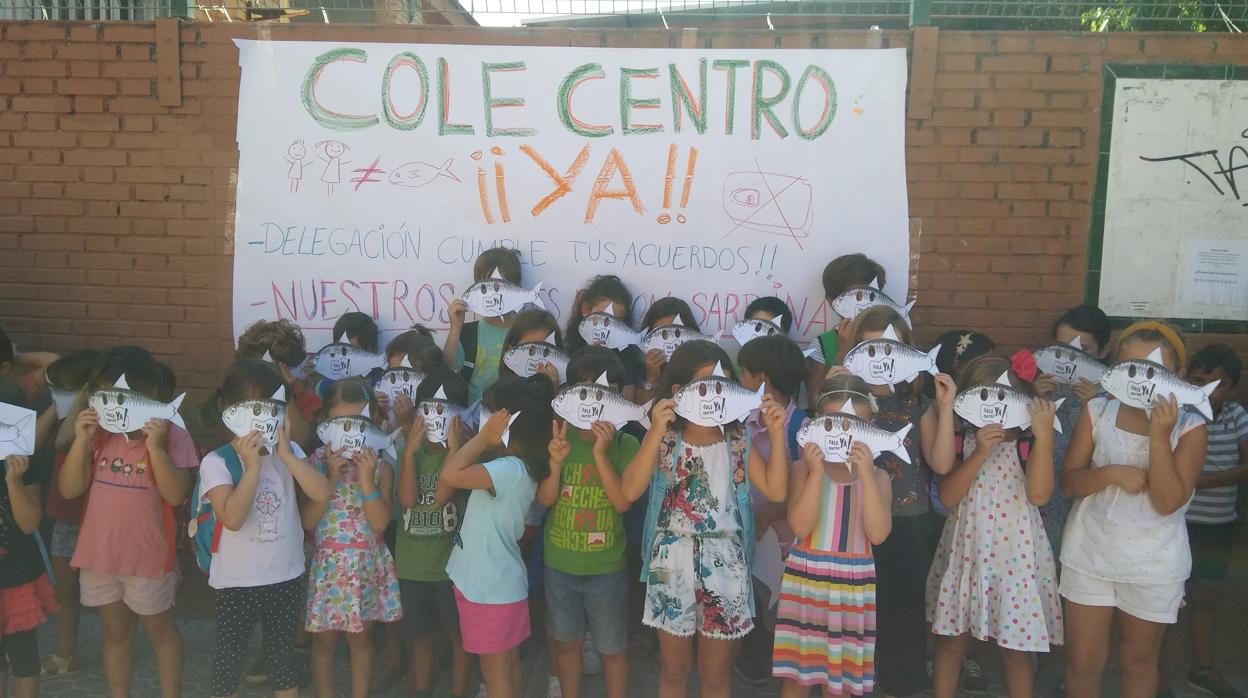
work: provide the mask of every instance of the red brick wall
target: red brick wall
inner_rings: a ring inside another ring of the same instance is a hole
[[[498,30],[382,26],[195,24],[181,26],[180,62],[157,50],[157,27],[150,23],[0,22],[0,322],[22,348],[62,350],[126,341],[146,346],[171,362],[184,386],[212,388],[232,351],[230,312],[232,208],[238,68],[233,38],[661,47],[688,45],[691,36],[665,31]],[[921,300],[913,315],[922,340],[952,327],[979,327],[1007,346],[1042,342],[1057,312],[1082,300],[1104,62],[1248,64],[1248,39],[1227,35],[1126,34],[1108,35],[1007,32],[884,33],[884,46],[914,46],[907,131],[910,210],[915,222],[911,284]],[[691,45],[718,48],[750,46],[861,48],[868,40],[864,32],[701,30]],[[1248,358],[1248,336],[1202,335],[1193,342],[1228,341]],[[180,71],[181,102],[172,94]]]

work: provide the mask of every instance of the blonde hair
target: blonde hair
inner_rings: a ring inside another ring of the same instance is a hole
[[[1183,368],[1187,362],[1187,354],[1184,339],[1177,329],[1165,323],[1153,320],[1134,323],[1123,330],[1118,340],[1118,353],[1128,341],[1145,341],[1157,343],[1163,347],[1163,352],[1168,352],[1171,359],[1175,361],[1176,370]]]

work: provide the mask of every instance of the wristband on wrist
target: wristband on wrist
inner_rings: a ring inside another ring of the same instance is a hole
[[[380,495],[379,491],[375,490],[372,494],[365,495],[362,496],[361,500],[365,503],[379,499]]]

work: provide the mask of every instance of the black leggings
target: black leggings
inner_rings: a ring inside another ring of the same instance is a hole
[[[8,635],[0,636],[0,673],[5,673],[7,668],[15,678],[24,678],[40,676],[41,668],[39,659],[36,633],[34,629]]]
[[[895,696],[909,696],[928,689],[928,682],[925,671],[927,630],[925,608],[926,581],[942,526],[940,517],[930,512],[913,516],[893,516],[892,531],[883,544],[873,547],[876,567],[877,637],[875,658],[878,686],[882,692]]]
[[[213,696],[231,696],[236,692],[246,662],[251,634],[258,619],[262,626],[263,653],[276,691],[296,688],[297,680],[293,658],[293,639],[295,630],[304,608],[304,584],[301,577],[286,582],[256,587],[217,589],[216,647],[214,652],[211,690]]]

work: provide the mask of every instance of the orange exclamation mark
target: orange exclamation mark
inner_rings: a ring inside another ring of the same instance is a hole
[[[691,147],[686,169],[682,190],[679,206],[683,209],[687,207],[688,201],[690,196],[693,179],[695,173],[697,157],[698,152],[696,147]],[[677,214],[677,221],[683,224],[687,220],[684,214]]]
[[[662,202],[662,209],[669,209],[671,206],[672,194],[672,186],[676,176],[676,167],[677,145],[673,143],[669,147],[667,155]],[[656,218],[657,222],[664,225],[671,222],[672,218],[670,214],[665,211]]]
[[[495,187],[498,199],[500,210],[500,214],[503,222],[510,222],[510,217],[508,204],[506,196],[504,177],[504,169],[501,162],[496,161],[494,165]],[[491,153],[497,156],[502,156],[505,152],[499,147],[496,146],[491,149]]]
[[[490,210],[490,206],[489,195],[487,185],[486,171],[479,166],[476,171],[480,205],[481,211],[485,220],[488,225],[492,225],[494,220]],[[474,160],[478,161],[483,157],[483,153],[479,150],[473,152],[470,157]]]

